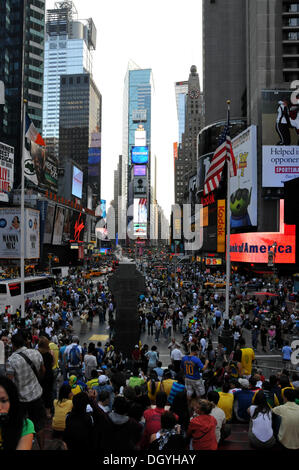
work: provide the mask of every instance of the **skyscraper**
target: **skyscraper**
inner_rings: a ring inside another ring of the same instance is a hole
[[[20,184],[21,144],[21,134],[22,130],[21,121],[23,99],[27,100],[27,111],[38,131],[42,132],[43,80],[44,58],[44,30],[45,0],[32,0],[28,3],[24,0],[1,0],[0,5],[0,78],[5,84],[5,105],[0,107],[0,137],[3,142],[15,148],[15,187]]]
[[[44,86],[43,129],[43,135],[49,152],[53,152],[56,157],[58,157],[58,153],[60,94],[60,76],[68,74],[77,74],[88,73],[92,74],[92,55],[93,51],[96,47],[96,29],[92,19],[84,20],[79,20],[75,6],[72,1],[62,1],[55,4],[56,9],[47,10],[45,53]]]
[[[189,183],[189,178],[192,173],[196,172],[197,144],[197,138],[201,125],[201,119],[202,113],[201,109],[202,103],[202,95],[200,90],[199,77],[196,66],[192,65],[190,69],[189,80],[188,78],[187,86],[188,92],[185,97],[184,131],[182,135],[182,141],[178,148],[178,157],[175,161],[175,203],[182,204],[184,201],[184,195]]]
[[[134,166],[131,160],[131,153],[132,149],[135,145],[135,134],[137,130],[141,125],[145,134],[144,146],[148,149],[149,160],[146,164],[146,179],[147,183],[146,196],[146,204],[144,208],[145,213],[149,208],[149,202],[152,198],[151,193],[151,128],[152,106],[152,98],[154,90],[153,78],[151,69],[142,69],[130,61],[125,79],[124,88],[123,115],[123,150],[122,183],[122,193],[124,204],[123,210],[127,207],[134,204]],[[149,223],[149,211],[146,216]]]
[[[59,138],[59,164],[62,169],[66,160],[70,159],[79,164],[83,170],[83,203],[87,204],[87,197],[88,185],[92,186],[93,191],[93,195],[96,199],[96,204],[100,200],[101,158],[100,153],[96,152],[90,152],[89,149],[100,149],[99,145],[93,143],[94,135],[99,135],[101,131],[101,95],[94,82],[90,74],[75,74],[73,75],[62,75],[60,78],[61,83],[60,92],[60,101]],[[98,186],[94,186],[94,176],[96,176],[98,182]],[[91,174],[91,166],[96,167],[92,169],[98,174]],[[97,162],[93,161],[96,156]]]

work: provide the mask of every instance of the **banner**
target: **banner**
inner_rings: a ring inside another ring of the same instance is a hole
[[[262,179],[262,187],[283,187],[284,183],[299,176],[299,106],[294,98],[293,93],[288,90],[262,90],[262,160],[263,164]]]
[[[25,174],[25,178],[30,181],[35,185],[43,189],[48,189],[54,192],[57,192],[58,186],[58,163],[55,157],[48,154],[45,148],[31,141],[30,146],[30,152],[24,147],[24,158]]]
[[[20,258],[21,238],[21,228],[20,226],[21,212],[20,208],[0,208],[0,258],[13,259]],[[39,220],[40,215],[38,210],[25,208],[25,234],[24,251],[26,259],[38,259],[40,256],[40,218]]]
[[[62,237],[64,222],[64,209],[61,207],[59,207],[57,205],[55,213],[55,218],[53,231],[53,235],[52,244],[55,245],[61,245],[62,241]]]
[[[217,252],[220,253],[224,253],[226,250],[225,244],[226,238],[226,201],[224,200],[218,200],[217,203]]]
[[[0,143],[0,202],[9,202],[9,194],[13,187],[14,177],[14,148],[7,145],[1,142]]]
[[[50,204],[48,204],[46,217],[45,221],[44,232],[43,243],[46,244],[51,244],[52,240],[52,236],[54,221],[55,210],[55,206]]]
[[[230,223],[232,229],[235,229],[253,226],[257,226],[257,135],[256,126],[251,126],[232,140],[232,144],[237,166],[237,176],[230,178],[230,204],[231,216]]]

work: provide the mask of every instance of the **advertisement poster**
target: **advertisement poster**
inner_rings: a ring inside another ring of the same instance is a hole
[[[148,163],[149,157],[149,151],[147,146],[136,146],[132,148],[131,153],[131,160],[133,164],[144,164]]]
[[[217,203],[217,252],[220,253],[224,253],[226,250],[225,244],[226,240],[226,201],[224,200],[218,200]]]
[[[7,145],[1,142],[0,143],[0,202],[9,202],[9,192],[13,189],[14,175],[14,148]]]
[[[65,243],[69,241],[70,239],[71,218],[71,209],[66,208],[66,209],[63,210],[65,211],[64,218],[63,231],[62,238],[62,242]]]
[[[54,205],[48,204],[46,217],[45,221],[44,234],[43,243],[46,244],[51,244],[52,238],[53,227],[54,223],[55,207]]]
[[[30,152],[25,148],[25,177],[35,185],[39,186],[41,188],[45,188],[57,193],[58,183],[58,163],[56,159],[48,154],[45,148],[32,142],[31,141],[30,148]]]
[[[61,245],[62,241],[62,236],[64,224],[64,209],[61,207],[56,206],[56,208],[54,224],[52,244],[55,245]]]
[[[299,105],[294,102],[294,97],[291,91],[279,90],[264,90],[262,93],[262,142],[263,164],[262,187],[283,187],[284,183],[299,176]]]
[[[230,195],[231,225],[232,230],[246,227],[257,226],[257,135],[256,126],[251,126],[232,140],[232,144],[237,166],[237,176],[230,178]]]
[[[75,166],[73,166],[73,170],[72,189],[72,194],[76,197],[80,199],[82,198],[83,178],[83,173],[80,169]]]
[[[0,258],[10,258],[8,259],[20,258],[21,229],[20,224],[21,216],[21,212],[19,208],[0,208]],[[39,238],[39,211],[32,209],[25,209],[25,258],[30,259],[35,259],[40,257],[39,249],[40,247]]]

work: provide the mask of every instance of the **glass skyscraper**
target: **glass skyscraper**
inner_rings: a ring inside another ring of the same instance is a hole
[[[44,83],[43,126],[43,133],[48,149],[54,146],[54,153],[58,152],[59,126],[60,94],[60,75],[70,75],[88,73],[92,74],[92,52],[96,46],[96,29],[91,19],[83,21],[77,20],[77,13],[73,2],[61,2],[56,4],[56,9],[47,11],[45,54]]]

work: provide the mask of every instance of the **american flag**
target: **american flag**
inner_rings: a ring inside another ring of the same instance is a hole
[[[215,152],[211,162],[211,164],[206,177],[204,185],[204,195],[206,195],[212,191],[217,189],[220,183],[222,175],[223,168],[226,160],[230,166],[230,176],[237,176],[237,170],[236,163],[232,147],[231,139],[229,133],[229,126],[227,123],[224,129],[219,138],[219,145]]]

